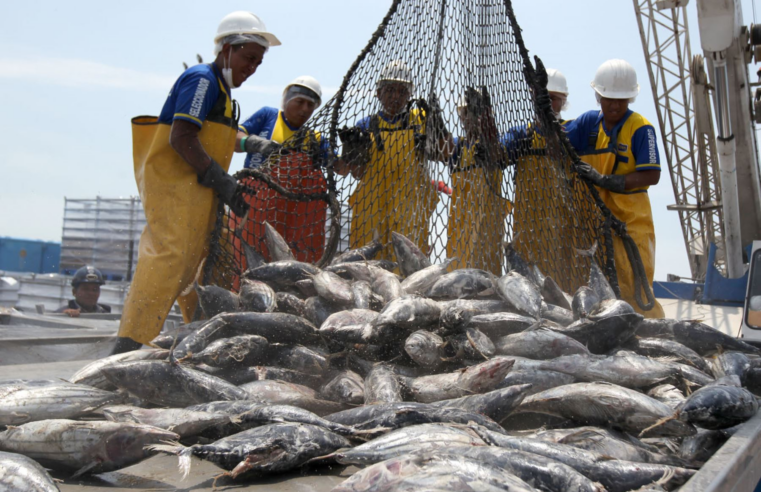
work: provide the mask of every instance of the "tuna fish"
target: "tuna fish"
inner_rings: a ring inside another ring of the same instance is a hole
[[[306,319],[306,315],[304,301],[292,294],[284,292],[277,292],[276,297],[277,311],[286,314],[295,315]]]
[[[416,244],[404,236],[392,231],[392,243],[396,256],[400,271],[405,278],[418,271],[431,266],[430,259],[420,250]]]
[[[132,423],[96,421],[83,422],[61,419],[34,422],[11,428],[0,434],[0,450],[22,454],[38,462],[44,467],[72,473],[74,477],[85,474],[96,474],[120,469],[137,463],[153,455],[147,447],[164,441],[179,439],[178,434],[154,427]]]
[[[108,381],[102,371],[102,368],[115,364],[141,360],[165,360],[168,356],[168,350],[154,349],[143,349],[114,355],[96,360],[86,365],[74,374],[69,380],[73,383],[82,384],[104,390],[111,391],[117,388]]]
[[[474,432],[466,428],[461,428],[439,423],[430,423],[401,428],[351,449],[338,451],[334,455],[337,462],[343,464],[368,465],[414,452],[420,453],[424,452],[436,454],[446,448],[457,446],[483,446],[487,445]]]
[[[527,397],[516,411],[543,413],[571,419],[582,424],[603,426],[615,425],[629,432],[641,433],[662,419],[671,416],[672,412],[667,405],[636,391],[611,384],[601,383],[577,383],[547,390]],[[656,435],[683,437],[694,434],[695,430],[691,425],[672,420],[659,427]]]
[[[460,398],[438,401],[430,404],[439,408],[456,408],[471,412],[485,415],[497,422],[501,422],[519,406],[531,388],[531,384],[521,384],[491,391],[483,394],[465,396]]]
[[[541,295],[536,286],[523,276],[514,271],[498,279],[495,283],[495,287],[500,296],[519,313],[529,316],[536,319],[541,315],[542,301]]]
[[[247,473],[266,474],[283,472],[299,467],[311,459],[326,455],[338,449],[352,446],[346,439],[321,427],[305,424],[284,423],[267,425],[238,433],[209,444],[197,444],[187,448],[179,444],[160,444],[149,446],[150,450],[179,456],[179,466],[184,478],[190,473],[191,455],[214,463],[224,469],[229,470],[226,474],[234,479]]]
[[[488,444],[505,448],[514,449],[547,457],[565,464],[575,469],[593,481],[601,483],[608,492],[626,492],[657,481],[665,476],[669,477],[668,484],[670,488],[683,484],[696,473],[692,470],[665,465],[623,461],[619,460],[608,460],[600,455],[566,445],[504,435],[476,426],[470,426]]]
[[[406,339],[408,333],[414,330],[437,325],[441,314],[441,309],[438,303],[430,299],[418,296],[404,296],[390,302],[380,313],[373,324],[387,332],[388,336],[394,338]]]
[[[120,400],[122,396],[118,394],[79,384],[60,382],[58,384],[41,386],[20,384],[0,386],[0,425],[14,425],[54,418],[76,418],[110,403]]]
[[[299,345],[284,345],[276,344],[270,346],[269,355],[270,362],[280,367],[304,373],[315,374],[323,374],[329,368],[329,362],[326,356],[313,348]]]
[[[405,342],[404,349],[411,359],[424,368],[435,369],[442,364],[441,352],[444,344],[444,340],[436,334],[423,330],[418,330],[410,335]]]
[[[329,271],[324,271],[319,273],[312,278],[312,282],[317,295],[321,297],[330,303],[338,306],[349,307],[354,305],[354,295],[351,283],[345,280],[336,274]]]
[[[564,293],[552,277],[545,277],[541,287],[541,294],[545,302],[563,309],[570,312],[572,311],[572,306],[568,294]]]
[[[231,332],[237,335],[258,335],[264,337],[271,343],[311,343],[319,340],[318,330],[314,325],[305,319],[294,315],[279,313],[229,313],[221,315],[218,319],[227,324]]]
[[[196,283],[194,285],[198,297],[199,303],[203,311],[207,318],[211,318],[221,313],[237,311],[240,304],[238,295],[224,288],[212,285],[203,286]]]
[[[416,294],[422,295],[427,292],[430,287],[434,285],[438,279],[446,273],[447,269],[454,259],[449,259],[439,265],[432,265],[416,272],[406,278],[401,284],[402,288],[407,295]]]
[[[186,360],[196,363],[202,363],[210,366],[223,368],[249,366],[263,363],[264,357],[269,344],[265,338],[255,335],[245,335],[235,337],[219,339],[211,343],[199,353],[187,355]]]
[[[14,453],[0,452],[0,489],[6,492],[60,492],[56,483],[46,470],[35,461],[23,455]]]
[[[331,263],[331,265],[337,265],[345,263],[371,260],[382,250],[383,244],[375,237],[371,242],[359,248],[353,250],[349,250],[335,257]]]
[[[103,409],[103,413],[107,420],[114,422],[129,422],[148,425],[176,433],[182,438],[199,434],[209,428],[237,422],[229,415],[180,409],[161,408],[147,409],[124,405],[117,405]]]
[[[565,355],[571,355],[576,354],[589,355],[587,348],[579,342],[572,338],[538,325],[519,333],[505,336],[497,340],[495,345],[498,354],[525,357],[535,359],[551,359]]]
[[[365,393],[364,404],[369,405],[380,403],[384,403],[399,402],[403,401],[401,394],[401,388],[397,376],[386,366],[381,364],[375,366],[369,373],[365,380]]]
[[[600,301],[597,293],[592,288],[585,286],[581,286],[576,292],[573,297],[572,308],[575,320],[586,318],[588,315]]]
[[[681,421],[688,422],[703,428],[713,430],[728,428],[746,421],[756,414],[759,406],[755,396],[743,388],[733,386],[713,385],[698,389],[684,401],[676,410],[676,414]]]
[[[640,355],[651,357],[667,357],[672,360],[691,365],[703,372],[710,372],[710,368],[704,359],[694,351],[682,344],[672,340],[653,338],[644,338],[634,337],[624,344],[624,347],[635,352]]]
[[[484,270],[474,269],[459,269],[452,272],[445,274],[438,278],[434,284],[429,288],[426,294],[429,297],[439,299],[466,299],[473,298],[482,292],[492,288],[492,284],[490,274]]]
[[[707,356],[716,353],[719,348],[724,351],[736,351],[748,354],[759,354],[759,349],[697,321],[681,321],[666,319],[645,319],[637,327],[637,335],[643,337],[664,338],[674,340],[690,348],[702,356]]]
[[[364,403],[365,397],[365,385],[363,379],[352,370],[341,371],[337,374],[321,388],[320,393],[325,399],[343,403],[359,405]]]
[[[502,381],[513,365],[515,361],[502,358],[496,358],[468,368],[461,372],[450,373],[419,377],[410,382],[410,392],[416,401],[427,403],[443,400],[457,398],[471,394],[482,393],[492,390]]]
[[[267,284],[263,282],[247,279],[242,279],[239,295],[239,308],[241,311],[260,312],[273,312],[278,309],[277,300],[277,295],[273,289]]]
[[[250,269],[245,272],[244,277],[253,280],[263,281],[274,288],[292,287],[297,281],[308,279],[322,271],[317,267],[308,263],[299,262],[294,260],[282,260],[262,265],[253,269]]]
[[[369,310],[373,304],[373,293],[372,288],[369,282],[362,280],[354,282],[351,286],[354,299],[354,307],[358,309],[364,309]]]

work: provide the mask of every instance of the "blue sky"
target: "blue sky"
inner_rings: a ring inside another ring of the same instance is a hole
[[[0,107],[4,116],[0,121],[0,169],[3,185],[0,194],[0,235],[60,241],[64,198],[125,197],[137,194],[132,171],[130,120],[133,116],[159,113],[171,85],[183,70],[182,61],[193,64],[197,53],[212,62],[212,40],[219,20],[234,9],[255,11],[284,44],[270,50],[260,68],[235,95],[245,116],[264,106],[278,106],[283,86],[298,75],[309,74],[319,79],[328,97],[334,93],[344,74],[388,10],[391,0],[287,0],[279,2],[136,0],[120,5],[85,0],[75,2],[33,1],[8,3],[0,20]],[[540,56],[548,67],[558,68],[569,78],[571,109],[563,116],[572,117],[597,106],[589,84],[598,66],[607,59],[624,58],[636,67],[643,92],[632,108],[653,122],[657,121],[632,2],[621,0],[514,0],[516,15],[530,54]],[[660,184],[650,190],[657,238],[656,279],[665,279],[667,273],[690,275],[677,215],[665,208],[674,202],[669,176],[665,172]],[[694,12],[690,18],[694,54],[699,53],[697,23]],[[743,0],[746,24],[753,22],[752,0]],[[242,155],[237,153],[232,169],[242,168]]]

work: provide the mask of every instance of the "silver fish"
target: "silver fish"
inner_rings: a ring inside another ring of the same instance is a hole
[[[104,408],[103,413],[107,420],[114,422],[129,422],[147,425],[163,429],[177,434],[181,437],[194,436],[209,428],[230,423],[234,421],[229,415],[172,408],[163,408],[147,409],[125,405],[117,405]]]
[[[156,349],[142,349],[106,357],[92,362],[84,366],[69,379],[73,383],[82,384],[109,391],[115,390],[117,388],[108,381],[102,372],[102,368],[115,364],[140,360],[165,360],[168,356],[168,350]]]
[[[312,280],[316,294],[330,303],[339,306],[348,307],[354,305],[354,295],[351,283],[345,280],[333,272],[327,271],[323,271],[313,277]]]
[[[325,399],[350,404],[363,404],[365,400],[365,387],[364,380],[355,372],[348,370],[344,370],[337,374],[321,388],[320,393]]]
[[[372,369],[365,379],[365,393],[364,404],[369,405],[380,403],[400,402],[403,400],[401,394],[401,388],[397,377],[395,373],[385,365],[379,364]]]
[[[37,461],[46,468],[72,472],[74,477],[87,473],[96,474],[115,470],[130,466],[150,457],[155,453],[146,449],[147,446],[169,440],[180,439],[178,434],[154,427],[132,423],[96,421],[84,422],[62,419],[55,419],[28,423],[17,427],[13,427],[0,434],[0,449],[11,452],[19,453]]]
[[[392,243],[402,276],[407,277],[418,271],[431,266],[430,259],[420,250],[416,244],[406,237],[396,232],[392,232]]]
[[[490,274],[484,270],[474,269],[459,269],[452,272],[440,276],[432,286],[428,290],[425,295],[432,298],[439,299],[464,299],[473,298],[482,292],[492,288],[492,284]]]
[[[79,384],[61,382],[55,385],[38,386],[12,385],[5,385],[0,388],[0,425],[15,425],[58,417],[67,418],[76,418],[110,403],[116,402],[123,397],[119,394]]]
[[[520,333],[505,336],[496,341],[495,345],[497,354],[519,356],[541,360],[551,359],[565,355],[581,354],[589,355],[587,348],[579,342],[572,338],[543,327],[539,324]]]
[[[424,294],[442,275],[446,274],[447,269],[454,259],[449,259],[441,264],[432,265],[416,272],[406,277],[401,284],[402,288],[407,295],[414,294]]]
[[[613,425],[619,426],[629,432],[641,433],[662,419],[671,416],[672,412],[668,406],[637,391],[607,383],[577,383],[543,391],[525,398],[517,411],[543,413],[571,419],[585,424],[602,426]],[[695,433],[695,428],[680,421],[670,421],[657,428],[657,435],[685,437]]]
[[[197,444],[187,448],[179,444],[164,444],[148,446],[150,450],[179,456],[179,468],[184,478],[189,474],[191,463],[190,457],[194,455],[202,459],[207,460],[229,471],[226,475],[234,479],[249,473],[263,474],[284,472],[299,467],[311,459],[326,455],[338,449],[351,446],[350,441],[324,428],[308,424],[283,423],[267,425],[244,431],[222,439],[210,444]]]
[[[441,353],[444,344],[444,340],[436,334],[423,330],[418,330],[411,334],[405,342],[404,347],[405,351],[410,357],[414,361],[421,366],[430,369],[435,369],[443,363]]]
[[[572,311],[576,320],[586,318],[588,315],[600,301],[598,294],[592,289],[586,286],[580,286],[577,290],[573,297],[572,304]]]
[[[474,366],[469,367],[463,371],[416,378],[411,381],[410,392],[416,401],[427,403],[443,400],[457,398],[472,394],[482,393],[492,390],[502,381],[513,365],[515,361],[502,358],[495,358]]]
[[[500,296],[518,312],[536,319],[541,315],[542,303],[542,298],[540,293],[535,285],[517,272],[513,271],[495,281],[495,287]]]
[[[277,295],[273,289],[266,283],[254,280],[246,279],[242,279],[239,295],[239,308],[241,311],[264,312],[273,312],[277,310]]]
[[[7,492],[58,492],[59,489],[56,483],[44,468],[35,461],[25,456],[15,453],[0,452],[0,490]]]

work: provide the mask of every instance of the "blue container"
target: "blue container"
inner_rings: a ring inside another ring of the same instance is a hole
[[[46,273],[58,273],[59,269],[61,247],[60,243],[53,242],[5,237],[0,237],[0,270],[19,272]]]

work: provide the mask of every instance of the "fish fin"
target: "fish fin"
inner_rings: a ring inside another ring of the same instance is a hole
[[[97,460],[86,465],[78,470],[73,474],[71,478],[76,478],[86,473],[96,467],[99,463],[98,464]]]
[[[643,437],[646,433],[659,427],[665,424],[670,421],[678,419],[678,412],[675,412],[674,414],[668,417],[663,418],[659,420],[639,433],[638,437]]]
[[[163,441],[163,444],[157,444],[146,446],[144,449],[151,451],[177,455],[179,459],[178,467],[179,467],[183,480],[186,479],[189,474],[191,465],[191,458],[193,451],[193,447],[186,447],[175,441]]]
[[[196,275],[191,283],[181,292],[180,296],[187,296],[195,289],[199,286],[198,280],[201,276],[206,260],[206,258],[204,258],[199,265]]]
[[[671,481],[674,477],[677,471],[673,468],[668,468],[664,473],[663,477],[654,483],[660,485],[664,485]]]
[[[574,248],[578,256],[587,257],[591,258],[594,257],[598,248],[598,243],[596,240],[590,249],[584,249]]]
[[[281,459],[282,456],[286,455],[286,451],[276,444],[275,445],[276,449],[267,455],[261,457],[254,455],[248,455],[245,460],[239,463],[234,469],[229,472],[229,475],[234,479],[252,469],[256,464],[266,464],[275,462]]]

